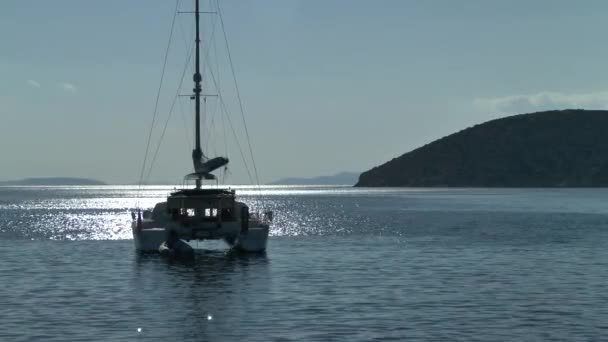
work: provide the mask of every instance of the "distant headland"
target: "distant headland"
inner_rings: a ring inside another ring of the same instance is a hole
[[[0,186],[48,186],[71,185],[106,185],[106,183],[97,180],[82,178],[60,177],[47,177],[45,178],[27,178],[19,180],[9,181],[0,181]]]
[[[430,143],[362,173],[356,186],[365,187],[608,187],[608,110],[559,110],[516,115],[490,121],[463,130]]]
[[[328,176],[322,176],[307,178],[285,178],[269,183],[269,185],[353,185],[356,183],[360,173],[350,172],[343,172]]]

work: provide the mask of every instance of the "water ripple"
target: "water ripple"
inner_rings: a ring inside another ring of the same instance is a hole
[[[33,188],[0,188],[0,318],[0,339],[8,341],[174,340],[187,341],[368,341],[372,340],[527,341],[602,341],[608,331],[608,295],[605,290],[608,266],[608,221],[598,202],[608,203],[608,191],[470,190],[389,190],[307,188],[269,188],[260,193],[254,188],[246,188],[241,198],[253,206],[274,209],[276,218],[266,255],[242,255],[228,252],[222,244],[202,244],[194,261],[169,261],[155,255],[136,255],[129,234],[130,209],[136,198],[136,187],[79,187]],[[167,187],[149,187],[144,190],[142,203],[150,207],[171,189]]]

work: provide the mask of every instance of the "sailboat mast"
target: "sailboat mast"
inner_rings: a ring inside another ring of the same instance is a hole
[[[194,91],[195,103],[195,134],[196,144],[192,155],[194,162],[200,161],[203,155],[201,147],[200,128],[200,100],[202,89],[201,83],[202,81],[202,77],[200,71],[200,46],[199,23],[199,0],[195,0],[195,16],[196,28],[195,61],[195,73],[193,78],[195,85]],[[196,179],[196,187],[198,190],[201,186],[201,179]]]

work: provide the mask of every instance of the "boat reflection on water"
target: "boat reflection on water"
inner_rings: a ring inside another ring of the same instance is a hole
[[[241,251],[237,249],[223,250],[214,250],[202,249],[196,248],[192,257],[164,257],[157,253],[134,253],[137,269],[144,264],[169,265],[175,266],[180,265],[190,270],[203,269],[209,267],[214,268],[214,265],[237,263],[241,266],[267,264],[269,260],[266,252],[249,253]],[[207,264],[196,265],[202,262]]]
[[[194,258],[189,260],[170,258],[164,258],[157,254],[135,254],[134,271],[131,278],[131,287],[139,289],[132,300],[132,312],[136,312],[137,329],[141,329],[142,337],[152,337],[165,336],[181,340],[215,340],[239,338],[247,339],[246,335],[241,336],[234,329],[235,324],[255,319],[255,308],[259,308],[262,302],[268,299],[271,286],[269,267],[270,261],[266,254],[246,254],[233,251],[206,250],[196,249]]]

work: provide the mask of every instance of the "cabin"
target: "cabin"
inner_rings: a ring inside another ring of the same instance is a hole
[[[184,224],[193,224],[205,222],[234,222],[239,218],[241,213],[237,212],[242,206],[237,205],[235,198],[235,191],[222,189],[184,189],[171,194],[167,199],[166,213],[170,216],[172,221],[178,221]]]

